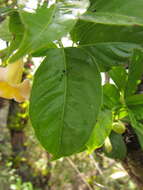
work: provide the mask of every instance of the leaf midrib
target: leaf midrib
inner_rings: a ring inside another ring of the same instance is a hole
[[[59,148],[57,152],[57,155],[59,155],[61,150],[60,150],[62,143],[64,126],[64,120],[65,112],[67,97],[67,89],[68,87],[67,82],[68,78],[66,73],[65,71],[64,78],[64,92],[63,103],[63,107],[61,117],[61,124],[60,128],[59,141]],[[62,50],[63,60],[64,70],[67,71],[66,58],[65,54],[65,50],[63,48]]]

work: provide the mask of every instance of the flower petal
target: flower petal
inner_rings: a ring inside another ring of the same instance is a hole
[[[0,67],[0,81],[6,81],[7,71],[7,69],[2,67]]]
[[[0,97],[8,99],[13,99],[18,102],[22,102],[28,99],[30,92],[30,84],[29,80],[26,80],[21,83],[17,85],[12,86],[12,85],[7,82],[1,81],[0,82]]]
[[[12,84],[16,84],[20,83],[22,78],[23,68],[24,65],[22,60],[19,60],[14,63],[7,64],[9,65],[5,67],[0,67],[0,81],[3,81],[8,82]]]
[[[7,82],[8,82],[12,84],[17,84],[21,82],[23,70],[24,64],[22,60],[19,60],[14,63],[7,64],[9,65],[6,67],[7,71],[7,80],[6,78]]]
[[[18,88],[20,92],[25,99],[29,99],[31,89],[31,85],[29,80],[27,79],[25,80],[21,83],[21,85],[20,83]]]

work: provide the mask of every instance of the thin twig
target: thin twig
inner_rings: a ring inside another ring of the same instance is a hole
[[[93,189],[83,176],[77,167],[74,163],[70,158],[66,158],[67,160],[70,164],[80,177],[82,180],[86,185],[89,189],[89,190],[93,190]],[[98,188],[99,187],[103,189],[108,189],[106,187],[96,182],[94,182],[94,186],[95,184]]]
[[[77,167],[74,163],[70,158],[66,158],[69,163],[72,167],[77,173],[80,177],[81,179],[86,185],[89,189],[89,190],[93,190],[93,189],[83,176]]]
[[[99,174],[103,176],[103,173],[99,166],[96,162],[92,154],[89,155],[89,156],[93,163],[95,167],[99,173]]]
[[[104,84],[105,84],[110,82],[110,77],[108,73],[106,71],[105,73],[105,79]]]

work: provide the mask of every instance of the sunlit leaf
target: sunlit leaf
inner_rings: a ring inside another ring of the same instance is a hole
[[[75,48],[68,48],[66,49],[53,49],[48,52],[47,57],[41,65],[36,73],[34,82],[32,92],[30,103],[30,115],[33,127],[34,127],[36,135],[41,143],[45,148],[47,150],[54,155],[54,158],[58,158],[64,156],[70,155],[78,152],[84,148],[91,134],[96,122],[98,113],[101,105],[102,94],[101,93],[101,80],[98,68],[94,59],[89,55],[84,50]]]
[[[12,35],[9,30],[9,18],[6,18],[5,20],[0,23],[0,39],[1,39],[8,42],[9,41],[12,39]]]
[[[120,90],[124,90],[126,86],[127,80],[127,76],[128,78],[127,73],[125,67],[124,65],[124,67],[120,66],[116,67],[114,67],[110,72],[109,70],[109,75],[112,79],[116,85],[119,89]]]
[[[70,1],[60,2],[53,5],[49,8],[48,9],[45,5],[37,9],[35,13],[31,13],[27,12],[21,10],[20,13],[22,21],[25,26],[25,33],[22,41],[18,50],[15,55],[14,54],[10,60],[12,62],[28,53],[30,54],[31,53],[41,48],[47,47],[47,45],[55,40],[60,40],[61,37],[66,35],[73,27],[74,26],[79,15],[85,11],[86,10],[86,6],[88,6],[89,5],[84,2],[88,2],[87,0],[83,1]]]
[[[86,145],[87,145],[89,151],[92,151],[102,146],[103,145],[105,140],[109,135],[112,129],[112,112],[109,110],[103,110],[103,112],[102,110],[98,116],[97,122],[89,139]]]
[[[107,85],[106,83],[103,87],[103,106],[109,109],[114,109],[120,106],[121,106],[120,99],[120,95],[119,91],[116,87],[115,85],[107,83]]]

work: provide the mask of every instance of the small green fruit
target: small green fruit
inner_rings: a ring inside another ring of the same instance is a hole
[[[119,134],[123,134],[125,132],[126,128],[124,124],[120,121],[113,123],[113,127],[112,125],[113,129],[113,131]]]

